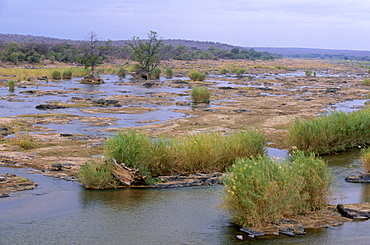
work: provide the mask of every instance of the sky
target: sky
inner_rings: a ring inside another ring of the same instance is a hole
[[[144,39],[151,30],[157,32],[159,37],[165,39],[180,39],[217,42],[246,47],[291,47],[360,50],[370,50],[370,0],[365,0],[0,0],[0,34],[15,34],[41,36],[77,40],[86,40],[89,33],[95,32],[101,40],[128,40],[135,36]]]

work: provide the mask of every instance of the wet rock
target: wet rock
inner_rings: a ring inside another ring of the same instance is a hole
[[[143,85],[145,88],[149,88],[153,86],[155,83],[153,82],[147,82],[143,83]]]
[[[249,112],[247,113],[251,112],[252,112],[252,111],[245,109],[237,109],[232,111],[234,111],[234,112],[238,113]]]
[[[179,84],[189,84],[189,82],[180,80],[174,80],[176,81],[172,81],[172,83]]]
[[[0,174],[0,180],[1,178],[0,185],[0,198],[2,198],[9,197],[9,193],[17,191],[28,190],[36,188],[38,184],[25,178],[12,174],[6,173],[8,174]]]
[[[34,90],[25,90],[23,91],[18,92],[21,93],[30,94],[34,94],[38,91]]]
[[[202,174],[192,174],[188,176],[175,175],[171,176],[162,176],[158,178],[163,182],[159,182],[154,185],[154,187],[161,188],[168,188],[187,187],[192,186],[209,185],[222,184],[222,183],[221,179],[223,175],[222,173],[214,172],[216,173]]]
[[[61,109],[68,108],[63,106],[58,105],[46,104],[41,104],[39,105],[38,105],[34,108],[41,110],[57,109]]]
[[[100,84],[104,83],[104,80],[100,79],[101,78],[96,78],[92,76],[88,76],[86,77],[81,80],[80,79],[80,83],[87,84]]]
[[[239,230],[246,233],[247,233],[249,237],[254,238],[263,236],[266,234],[262,231],[258,231],[248,227],[246,227]]]
[[[305,235],[306,233],[303,226],[297,221],[293,220],[281,219],[278,225],[279,233],[282,234],[290,236],[299,235]]]
[[[72,137],[73,135],[74,134],[62,133],[59,135],[62,137]]]
[[[235,88],[227,86],[223,87],[219,87],[219,89],[228,90],[235,89]]]
[[[337,207],[338,212],[344,217],[352,219],[369,219],[370,217],[370,212],[365,212],[357,210],[345,208],[343,204],[338,204]]]
[[[57,164],[53,164],[51,165],[52,169],[50,170],[55,171],[61,171],[63,166],[61,163],[55,163]]]
[[[328,88],[323,92],[326,93],[335,93],[339,90],[341,89],[339,88]]]
[[[357,175],[351,175],[351,174],[346,177],[345,179],[347,182],[358,183],[370,183],[370,174],[368,173],[361,173]]]
[[[110,106],[114,106],[118,107],[119,103],[119,101],[117,100],[112,100],[101,99],[97,100],[93,100],[93,104],[96,106],[103,107]]]

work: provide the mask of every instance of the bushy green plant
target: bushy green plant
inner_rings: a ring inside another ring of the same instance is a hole
[[[171,68],[166,68],[165,73],[167,78],[172,78],[173,76],[173,72]]]
[[[312,75],[312,71],[310,70],[306,70],[305,73],[306,78],[307,77],[311,77]]]
[[[245,74],[246,70],[247,69],[242,68],[240,69],[239,69],[234,73],[238,76],[239,76],[243,74]]]
[[[160,78],[161,70],[161,69],[157,67],[153,69],[150,73],[150,78],[153,79],[158,79]]]
[[[361,153],[362,153],[361,157],[363,169],[364,169],[366,173],[370,173],[370,148],[367,148],[363,149]]]
[[[206,88],[204,87],[194,86],[191,91],[191,98],[194,103],[209,103],[210,101],[211,92]]]
[[[13,80],[9,80],[7,83],[8,87],[9,87],[9,91],[14,91],[15,87],[15,82]]]
[[[226,68],[222,68],[220,71],[221,76],[222,75],[226,75],[228,71]]]
[[[206,76],[206,75],[196,70],[193,70],[191,71],[187,74],[190,79],[194,81],[204,81]]]
[[[61,73],[58,71],[56,70],[52,72],[51,75],[52,79],[59,80],[61,79]]]
[[[91,161],[83,164],[79,170],[78,174],[77,174],[79,182],[86,188],[91,189],[100,189],[115,188],[118,186],[118,182],[114,177],[112,172],[113,166],[112,161],[105,161],[101,162]]]
[[[231,73],[236,74],[236,73],[238,70],[238,68],[233,66],[230,70]]]
[[[231,216],[231,221],[240,226],[246,226],[259,227],[276,222],[282,218],[287,218],[294,214],[303,214],[307,212],[320,209],[327,203],[327,198],[330,190],[331,176],[328,168],[324,161],[315,157],[313,154],[305,155],[301,152],[297,152],[293,154],[291,159],[281,162],[275,162],[267,156],[237,159],[229,170],[230,174],[226,175],[223,180],[224,187],[222,208],[226,210]]]
[[[126,70],[122,67],[120,67],[117,72],[117,75],[121,77],[125,77],[126,75]]]
[[[370,79],[368,78],[367,78],[363,80],[362,84],[366,86],[370,86]]]
[[[343,112],[333,112],[327,115],[309,120],[303,121],[296,120],[295,124],[290,129],[288,135],[288,143],[299,150],[309,152],[313,152],[319,155],[333,153],[359,146],[370,144],[370,107],[362,110],[352,112],[347,114]]]
[[[64,79],[71,79],[72,77],[72,71],[68,70],[64,71],[63,72],[61,78]]]

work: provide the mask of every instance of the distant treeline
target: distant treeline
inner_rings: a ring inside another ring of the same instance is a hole
[[[61,43],[62,44],[39,43],[25,43],[21,44],[16,42],[0,43],[0,59],[3,61],[9,61],[16,65],[20,62],[39,63],[45,60],[56,61],[68,63],[79,63],[83,57],[86,49],[86,43],[81,41],[77,44]],[[163,61],[164,60],[174,59],[179,60],[187,60],[187,61],[203,59],[240,59],[257,60],[255,59],[272,60],[281,58],[281,56],[264,51],[264,52],[255,51],[254,49],[234,48],[229,51],[213,47],[210,47],[206,50],[201,50],[195,47],[190,48],[183,45],[172,46],[171,44],[167,45],[163,44],[160,50]],[[134,59],[132,48],[127,45],[123,45],[119,46],[115,45],[111,45],[107,59]],[[101,41],[102,45],[105,42]]]
[[[324,60],[341,60],[360,61],[370,61],[370,57],[368,56],[357,56],[353,55],[337,54],[325,54],[311,53],[309,54],[300,54],[288,55],[284,55],[284,57],[289,58],[307,59]]]

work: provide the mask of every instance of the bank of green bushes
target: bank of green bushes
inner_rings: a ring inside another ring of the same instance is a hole
[[[295,124],[290,129],[288,135],[288,143],[299,150],[316,153],[317,155],[334,153],[355,147],[367,145],[370,143],[370,109],[368,108],[361,110],[352,112],[347,114],[343,112],[333,112],[325,116],[304,121],[296,120]]]
[[[280,219],[290,217],[294,214],[303,214],[307,212],[317,210],[326,205],[330,187],[331,177],[329,170],[325,162],[311,154],[307,155],[300,151],[293,153],[290,159],[280,162],[273,161],[268,156],[237,159],[229,170],[230,174],[226,175],[223,180],[225,185],[223,195],[223,202],[220,206],[231,215],[231,221],[237,225],[244,226],[261,227],[276,222]]]
[[[116,159],[118,163],[124,163],[129,167],[141,170],[153,176],[173,174],[185,174],[199,172],[223,171],[238,157],[246,157],[263,154],[265,145],[265,136],[258,130],[246,130],[232,133],[231,135],[225,135],[218,133],[207,133],[179,136],[168,138],[161,138],[153,139],[144,133],[133,131],[126,133],[119,133],[106,141],[104,149],[104,153],[105,159]]]

